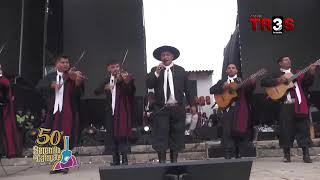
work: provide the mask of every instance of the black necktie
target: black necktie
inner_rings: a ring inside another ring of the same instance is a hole
[[[59,82],[57,83],[61,84],[61,80],[62,78],[60,74],[59,77]]]
[[[169,70],[167,70],[167,75],[168,73],[167,80],[167,100],[168,100],[171,94],[170,88],[169,77]]]

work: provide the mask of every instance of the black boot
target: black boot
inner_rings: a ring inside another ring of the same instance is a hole
[[[312,161],[309,154],[309,148],[308,147],[304,147],[302,148],[303,152],[303,161],[306,163],[312,163]]]
[[[163,152],[158,152],[159,163],[165,163],[166,161],[166,152],[165,151]]]
[[[122,153],[122,165],[128,165],[128,160],[127,153]]]
[[[113,162],[109,164],[112,166],[115,166],[120,165],[120,155],[117,151],[117,153],[115,153],[112,155],[113,159]]]
[[[241,157],[240,151],[240,147],[236,147],[235,150],[235,157],[236,159],[240,159]]]
[[[284,158],[283,162],[287,163],[291,162],[291,159],[290,148],[283,148]]]
[[[173,150],[170,150],[170,159],[171,163],[176,163],[178,158],[178,152]]]
[[[230,149],[225,149],[225,159],[231,159],[232,157]]]

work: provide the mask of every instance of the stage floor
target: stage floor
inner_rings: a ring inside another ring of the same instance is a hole
[[[306,164],[302,162],[302,156],[295,156],[292,163],[282,163],[282,158],[278,157],[274,158],[258,158],[254,160],[253,166],[251,172],[251,176],[250,180],[318,180],[320,176],[320,156],[313,156],[314,163],[310,164]],[[55,180],[58,178],[72,180],[100,180],[98,168],[105,164],[84,164],[79,167],[74,168],[66,175],[60,174],[54,175],[50,175],[48,170],[51,166],[39,166],[35,167],[23,166],[6,166],[4,167],[10,175],[10,176],[6,178],[3,171],[0,166],[0,180],[34,180],[38,179]]]

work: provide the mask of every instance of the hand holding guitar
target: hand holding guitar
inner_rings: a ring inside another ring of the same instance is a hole
[[[316,67],[320,65],[320,59],[318,60],[314,63],[312,63],[309,67],[309,71],[311,74],[315,74]]]
[[[282,76],[278,78],[277,79],[278,84],[284,83],[285,84],[289,83],[288,82],[288,79],[284,76]]]

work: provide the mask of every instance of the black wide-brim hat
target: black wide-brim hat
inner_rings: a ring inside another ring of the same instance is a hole
[[[161,61],[161,53],[163,52],[167,52],[165,51],[171,52],[174,56],[173,60],[177,59],[180,55],[180,53],[178,49],[174,47],[170,46],[165,46],[167,45],[159,47],[158,48],[154,50],[153,54],[154,58]]]

